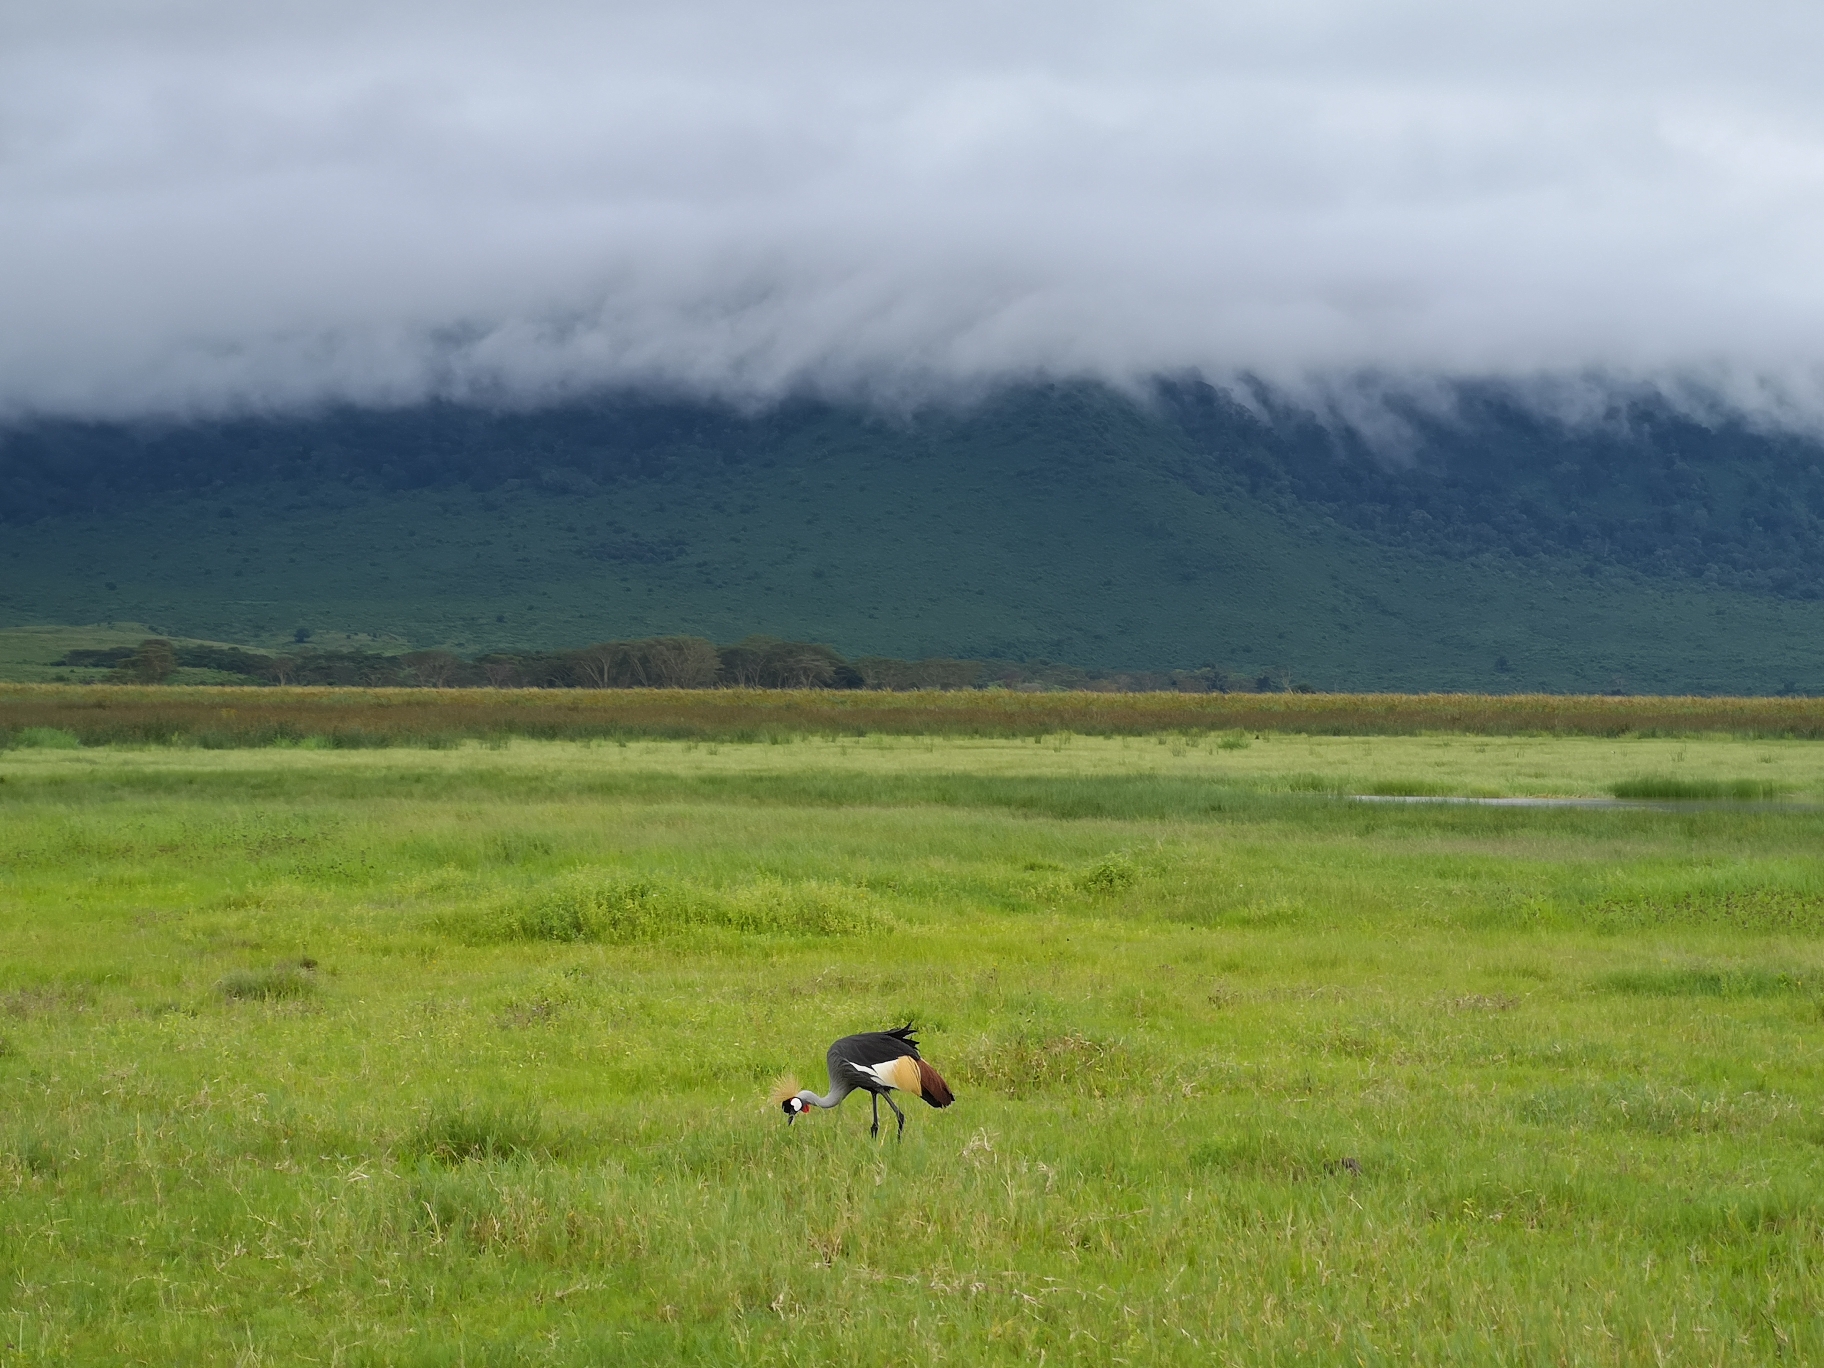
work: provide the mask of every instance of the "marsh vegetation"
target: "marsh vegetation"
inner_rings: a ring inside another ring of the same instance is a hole
[[[1824,699],[1805,697],[1688,697],[1569,695],[1033,692],[997,688],[942,691],[710,688],[471,689],[330,687],[206,688],[0,683],[0,748],[124,744],[228,748],[270,746],[344,748],[449,746],[465,741],[667,739],[786,743],[809,735],[1054,739],[1075,736],[1126,736],[1244,750],[1260,731],[1331,737],[1450,734],[1671,739],[1702,737],[1824,739]],[[1629,774],[1608,776],[1619,783],[1687,782],[1689,774]],[[1761,796],[1744,793],[1648,795],[1634,796]]]

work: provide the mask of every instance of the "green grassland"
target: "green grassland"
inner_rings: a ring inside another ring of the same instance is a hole
[[[0,627],[132,619],[180,635],[281,647],[303,626],[314,640],[397,641],[473,654],[685,632],[728,643],[752,632],[831,643],[846,655],[1060,660],[1085,667],[1164,669],[1204,665],[1306,681],[1322,689],[1746,693],[1824,690],[1824,599],[1780,597],[1606,560],[1555,542],[1532,555],[1400,541],[1340,522],[1322,505],[1258,482],[1241,447],[1216,460],[1142,408],[1103,396],[1004,404],[954,418],[905,425],[823,410],[747,437],[753,450],[716,452],[677,442],[647,465],[610,462],[596,481],[563,464],[590,434],[541,433],[539,450],[501,453],[480,489],[444,472],[433,487],[386,487],[378,469],[348,481],[275,456],[220,487],[160,490],[92,512],[67,511],[0,529]]]
[[[1824,1357],[1824,857],[1824,742],[1572,737],[1224,735],[1093,738],[775,737],[772,743],[499,740],[440,749],[24,748],[0,753],[0,1354],[5,1364],[1212,1363],[1766,1364]],[[782,1070],[819,1085],[829,1039],[910,1019],[959,1098],[942,1113],[913,1103],[903,1143],[869,1139],[862,1102],[786,1127],[764,1095]],[[1584,809],[1359,804],[1343,792],[1601,794],[1637,782],[1777,792],[1791,801]]]

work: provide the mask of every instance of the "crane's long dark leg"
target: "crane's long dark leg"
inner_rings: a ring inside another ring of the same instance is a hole
[[[903,1140],[903,1130],[906,1117],[888,1093],[886,1099],[889,1106],[898,1118],[898,1138]]]
[[[873,1119],[870,1131],[870,1136],[878,1136],[879,1122],[878,1112],[880,1093],[870,1092],[873,1106]]]

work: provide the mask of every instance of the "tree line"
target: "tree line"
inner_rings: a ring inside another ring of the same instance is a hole
[[[540,652],[491,652],[468,659],[441,648],[394,654],[310,648],[278,653],[149,637],[134,647],[70,650],[58,665],[109,669],[112,682],[159,684],[170,680],[181,668],[237,676],[237,681],[278,685],[370,687],[598,689],[660,688],[861,689],[883,690],[1072,689],[1111,692],[1312,692],[1312,687],[1285,674],[1246,676],[1212,665],[1170,671],[1096,670],[1050,661],[973,660],[936,657],[914,660],[875,656],[845,658],[831,645],[752,635],[725,647],[691,635],[600,642],[574,649]]]

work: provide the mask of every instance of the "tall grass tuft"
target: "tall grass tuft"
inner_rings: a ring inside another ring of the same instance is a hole
[[[538,1109],[524,1104],[461,1100],[434,1102],[418,1125],[402,1140],[403,1155],[449,1165],[475,1161],[545,1155],[551,1153],[551,1135]]]
[[[307,957],[285,961],[264,968],[235,970],[223,976],[217,986],[219,992],[230,1001],[272,1001],[306,998],[316,993],[318,986],[315,975],[316,962]]]
[[[1135,1055],[1124,1043],[1072,1030],[1047,1031],[1036,1025],[1018,1031],[979,1039],[957,1051],[953,1071],[959,1082],[1015,1100],[1053,1092],[1095,1097],[1142,1092],[1159,1084],[1158,1070],[1150,1062]]]
[[[20,1176],[40,1178],[55,1177],[60,1167],[58,1147],[43,1134],[35,1130],[23,1130],[16,1134],[0,1153],[0,1161],[4,1161],[6,1167],[13,1168]]]
[[[1346,1152],[1348,1144],[1323,1145],[1305,1133],[1292,1140],[1274,1131],[1250,1128],[1240,1132],[1201,1142],[1187,1156],[1191,1170],[1213,1176],[1282,1182],[1301,1182],[1328,1177],[1353,1178],[1363,1174],[1362,1160]]]
[[[1697,965],[1620,971],[1606,975],[1597,982],[1605,991],[1633,996],[1666,997],[1760,998],[1814,994],[1824,982],[1818,974],[1799,970],[1762,967]]]

